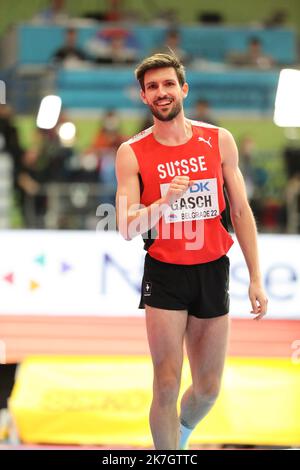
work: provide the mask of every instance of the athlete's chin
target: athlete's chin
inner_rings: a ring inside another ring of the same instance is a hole
[[[178,112],[174,112],[174,111],[172,112],[167,113],[169,114],[158,112],[157,111],[154,115],[157,119],[163,122],[166,122],[171,121],[176,118],[176,117],[178,114]]]
[[[167,107],[159,109],[157,107],[151,106],[150,105],[150,109],[154,117],[158,120],[164,122],[172,121],[178,115],[182,108],[182,107],[178,105],[171,108]]]
[[[175,116],[169,115],[166,116],[162,115],[158,115],[155,117],[159,120],[163,122],[167,122],[172,120],[175,119]]]

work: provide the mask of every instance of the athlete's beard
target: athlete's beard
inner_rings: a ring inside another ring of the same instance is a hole
[[[173,120],[181,111],[182,109],[182,103],[180,102],[176,102],[178,103],[175,103],[170,112],[166,115],[162,113],[153,106],[151,104],[149,107],[153,116],[159,120],[165,122]]]

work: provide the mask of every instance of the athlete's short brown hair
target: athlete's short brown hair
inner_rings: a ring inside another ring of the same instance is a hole
[[[145,91],[144,78],[146,71],[154,69],[172,67],[175,71],[180,85],[183,86],[186,80],[185,77],[185,71],[184,67],[179,60],[174,54],[161,53],[157,53],[144,59],[137,67],[135,71],[135,75],[140,84],[143,91]]]

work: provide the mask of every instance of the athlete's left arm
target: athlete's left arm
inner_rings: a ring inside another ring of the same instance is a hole
[[[267,308],[267,298],[263,288],[259,264],[259,260],[257,242],[257,230],[253,214],[248,202],[244,181],[240,170],[238,166],[238,150],[234,139],[230,132],[220,127],[219,134],[219,145],[222,162],[222,168],[225,185],[228,195],[230,206],[231,219],[239,243],[247,264],[250,278],[249,295],[252,307],[252,313],[257,315],[254,319],[260,319],[266,314]]]

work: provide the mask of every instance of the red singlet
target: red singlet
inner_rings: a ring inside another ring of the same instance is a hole
[[[226,206],[223,190],[223,179],[218,139],[219,128],[191,120],[193,134],[190,140],[184,144],[176,146],[167,146],[156,141],[151,128],[140,133],[128,141],[138,161],[141,184],[141,204],[148,206],[159,199],[167,192],[169,184],[175,176],[187,175],[194,183],[185,194],[168,208],[153,229],[143,236],[145,240],[145,248],[153,258],[163,262],[188,265],[210,262],[219,258],[227,253],[233,242],[231,237],[222,222],[222,214],[224,219]]]

